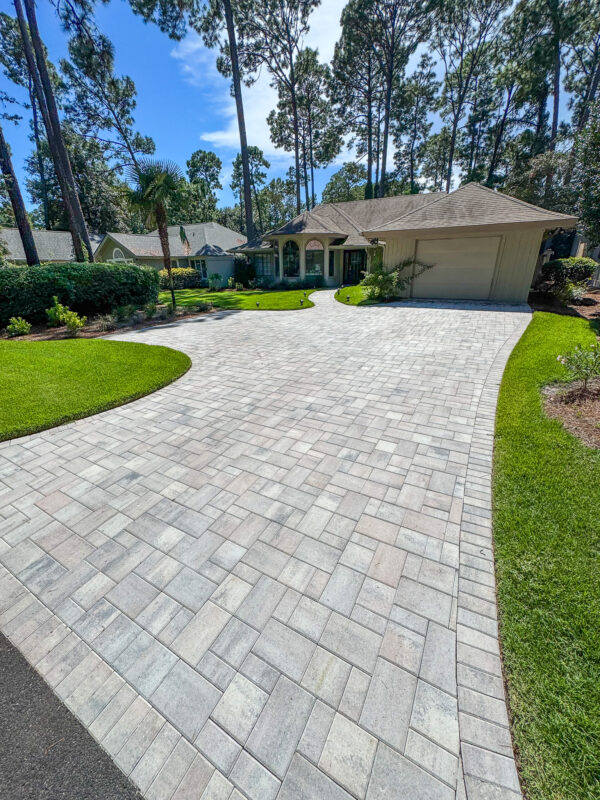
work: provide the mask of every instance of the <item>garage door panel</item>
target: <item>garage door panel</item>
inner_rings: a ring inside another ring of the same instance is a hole
[[[500,236],[451,239],[417,240],[416,260],[435,265],[414,280],[412,296],[416,298],[455,299],[487,299],[490,293],[500,241]]]

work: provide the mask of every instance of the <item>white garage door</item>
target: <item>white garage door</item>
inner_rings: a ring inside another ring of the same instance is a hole
[[[417,242],[417,261],[435,265],[414,280],[412,296],[416,298],[460,299],[487,299],[489,295],[500,241],[500,236],[494,237],[482,237],[450,239],[421,240]]]

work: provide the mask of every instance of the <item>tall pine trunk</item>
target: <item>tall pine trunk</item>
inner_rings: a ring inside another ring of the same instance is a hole
[[[369,66],[367,96],[367,181],[365,186],[364,195],[365,199],[371,199],[373,196],[373,184],[372,180],[373,176],[373,97],[372,86],[371,63],[371,56],[369,56]]]
[[[507,98],[499,125],[496,133],[492,155],[489,166],[488,173],[485,184],[489,187],[493,187],[493,179],[498,160],[501,145],[503,138],[513,93],[514,86],[510,86],[507,93]]]
[[[451,136],[449,148],[447,169],[445,179],[445,191],[449,193],[451,189],[454,154],[456,146],[458,122],[459,118],[456,113],[453,120]]]
[[[40,263],[33,235],[18,182],[13,167],[9,149],[3,133],[2,127],[0,125],[0,168],[5,186],[11,203],[28,265],[31,266]]]
[[[549,145],[549,150],[554,151],[556,147],[556,141],[558,133],[560,101],[561,64],[561,45],[560,40],[557,36],[554,45],[554,62],[553,85],[553,109],[551,131],[551,139]]]
[[[386,189],[386,178],[387,156],[391,107],[393,80],[391,74],[387,77],[386,85],[386,89],[384,111],[384,122],[381,161],[381,170],[379,190],[379,197],[384,197]]]
[[[36,157],[40,181],[44,222],[45,229],[50,229],[49,212],[49,207],[46,177],[43,158],[41,150],[41,140],[39,127],[38,106],[34,91],[32,78],[29,75],[29,94],[32,111],[32,115],[34,138],[36,150]]]
[[[301,200],[300,177],[300,155],[298,121],[297,99],[295,89],[295,82],[293,77],[290,88],[291,92],[292,112],[293,120],[294,138],[295,173],[296,203],[296,212],[298,216],[301,212]]]
[[[252,240],[254,236],[254,228],[252,211],[251,188],[251,181],[245,118],[242,95],[237,43],[232,9],[230,0],[223,0],[223,6],[225,14],[229,45],[232,74],[232,78],[238,123],[242,164],[242,172],[246,233],[248,240]]]

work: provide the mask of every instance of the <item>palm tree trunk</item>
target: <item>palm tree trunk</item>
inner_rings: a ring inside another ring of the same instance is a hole
[[[246,229],[246,235],[249,241],[254,238],[254,228],[252,212],[251,187],[250,171],[247,140],[240,74],[236,36],[233,15],[230,0],[223,0],[223,6],[225,14],[228,36],[232,76],[238,123],[242,164],[243,187]]]
[[[0,126],[0,168],[19,231],[28,266],[39,264],[39,259],[33,235],[18,182],[13,167],[9,149]]]
[[[168,236],[167,215],[165,206],[161,203],[157,203],[155,210],[155,214],[161,247],[163,254],[163,261],[164,267],[168,274],[173,309],[176,309],[176,298],[174,292],[169,241]]]
[[[38,27],[34,4],[33,0],[24,0],[25,8],[29,25],[29,31],[39,75],[57,151],[62,167],[66,190],[68,194],[72,213],[74,226],[79,240],[75,249],[75,254],[78,260],[86,260],[93,261],[93,251],[77,192],[69,158],[62,134],[55,98],[45,58],[44,50]]]

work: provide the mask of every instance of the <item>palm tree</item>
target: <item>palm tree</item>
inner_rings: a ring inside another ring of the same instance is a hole
[[[157,227],[163,254],[164,268],[168,273],[173,309],[176,305],[171,268],[171,260],[168,236],[167,207],[168,202],[179,190],[183,176],[179,167],[173,162],[151,159],[140,159],[136,167],[131,168],[129,177],[134,186],[130,191],[130,205],[146,214],[145,225],[149,228]]]

